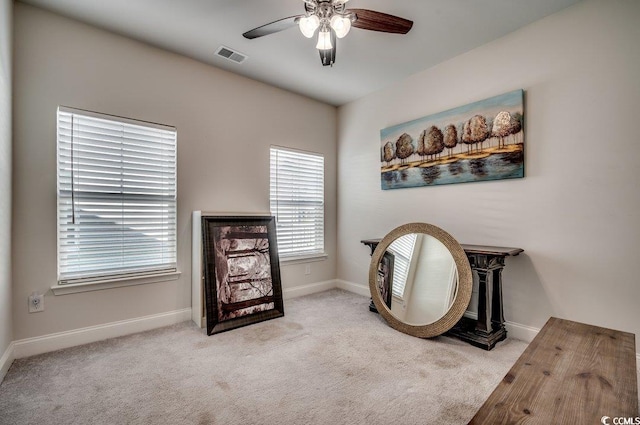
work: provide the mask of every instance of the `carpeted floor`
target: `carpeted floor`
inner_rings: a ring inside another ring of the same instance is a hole
[[[369,299],[339,289],[285,301],[285,317],[245,327],[209,337],[191,322],[15,361],[0,388],[0,424],[7,424],[395,424],[466,424],[526,347],[526,343],[508,338],[489,353],[446,336],[424,341],[392,330],[378,315],[368,311]]]

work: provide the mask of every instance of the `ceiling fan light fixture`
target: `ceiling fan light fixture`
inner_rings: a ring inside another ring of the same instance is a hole
[[[304,36],[308,38],[312,38],[316,30],[320,25],[320,20],[317,15],[312,15],[300,18],[299,22],[299,26],[300,30]]]
[[[330,29],[326,28],[327,29],[323,28],[318,34],[318,41],[316,47],[317,49],[322,50],[329,50],[333,48],[331,41]]]
[[[302,0],[304,5],[304,14],[283,18],[255,28],[242,34],[247,39],[253,39],[282,31],[297,25],[304,36],[311,39],[317,33],[317,42],[316,47],[319,51],[323,67],[335,64],[337,39],[346,37],[352,27],[364,30],[376,31],[386,33],[407,34],[413,25],[413,21],[396,16],[368,9],[349,9],[345,6],[349,0]]]
[[[337,38],[341,38],[345,37],[348,33],[351,27],[351,20],[347,17],[340,15],[336,14],[331,17],[330,26],[335,31]]]

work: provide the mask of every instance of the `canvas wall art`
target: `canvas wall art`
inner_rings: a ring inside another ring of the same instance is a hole
[[[207,333],[209,335],[270,319],[282,317],[284,313],[274,217],[257,216],[253,217],[228,217],[209,216],[202,217],[204,284],[205,289]]]
[[[516,178],[524,178],[524,129],[523,90],[516,90],[511,92],[390,127],[381,130],[381,186],[382,190],[459,183]]]

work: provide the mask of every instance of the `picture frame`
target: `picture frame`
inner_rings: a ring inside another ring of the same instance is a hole
[[[283,302],[280,271],[276,237],[275,216],[202,216],[203,261],[207,333],[210,335],[284,316]]]
[[[392,289],[393,279],[394,259],[394,255],[390,252],[386,250],[378,266],[377,285],[382,298],[389,309],[391,309],[392,303]]]

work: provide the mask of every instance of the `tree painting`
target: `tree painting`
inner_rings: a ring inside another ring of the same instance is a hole
[[[443,184],[473,181],[524,177],[524,139],[523,90],[516,90],[511,92],[397,125],[381,130],[382,149],[381,158],[382,188],[412,187],[422,185]],[[425,172],[434,178],[424,179]],[[402,174],[397,174],[401,166]],[[446,154],[442,155],[446,148]]]
[[[514,137],[522,131],[522,126],[523,118],[522,114],[518,113],[514,113],[512,117],[511,116],[510,127],[510,135],[513,135]]]
[[[283,316],[282,292],[276,243],[275,217],[266,216],[244,216],[240,217],[202,216],[204,283],[206,300],[207,330],[208,335],[228,330],[260,321]]]
[[[388,142],[384,145],[383,150],[383,161],[387,163],[388,166],[392,160],[396,158],[395,152],[394,151],[392,142]]]
[[[482,150],[482,144],[488,137],[490,133],[487,125],[486,118],[481,115],[474,115],[469,122],[469,131],[470,135],[471,143],[476,144],[476,149],[478,149],[478,143],[480,146],[479,150]]]
[[[510,134],[511,118],[512,120],[511,114],[506,111],[500,111],[496,116],[493,122],[492,133],[493,136],[499,138],[499,147],[504,147],[504,138]]]
[[[435,126],[431,126],[428,131],[426,139],[425,148],[425,154],[432,157],[442,152],[444,149],[443,133]]]
[[[471,151],[471,146],[473,143],[471,136],[470,122],[466,121],[463,126],[462,137],[462,141],[467,145],[469,154]]]
[[[420,134],[419,138],[418,139],[418,146],[416,152],[421,158],[423,162],[426,154],[425,150],[425,146],[426,130],[423,130]]]
[[[452,151],[456,146],[458,142],[458,136],[456,126],[450,123],[445,129],[443,142],[445,147],[448,149],[448,156],[452,156]]]
[[[218,294],[218,320],[225,320],[274,308],[270,260],[266,226],[226,226],[214,228],[216,272],[216,282]]]
[[[396,142],[396,155],[401,161],[402,165],[406,164],[406,159],[414,153],[414,147],[412,143],[413,141],[412,137],[408,133],[403,133]]]

